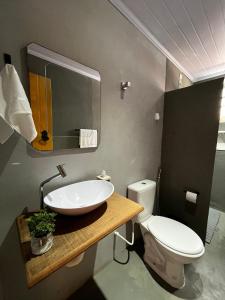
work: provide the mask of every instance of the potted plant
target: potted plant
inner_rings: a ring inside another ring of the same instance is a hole
[[[50,212],[45,209],[39,211],[38,213],[34,213],[32,216],[27,219],[28,225],[31,235],[31,246],[32,252],[34,255],[38,255],[42,254],[46,252],[52,247],[53,243],[53,233],[55,230],[55,221],[56,213]]]

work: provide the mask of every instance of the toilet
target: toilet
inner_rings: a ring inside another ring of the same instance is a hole
[[[128,198],[137,202],[144,207],[144,211],[136,217],[135,222],[140,223],[141,231],[143,236],[145,249],[144,260],[158,275],[172,287],[179,289],[185,286],[184,265],[186,264],[190,264],[201,257],[204,254],[205,250],[203,243],[199,236],[191,229],[185,225],[172,219],[160,216],[152,215],[155,197],[156,187],[156,182],[146,179],[132,184],[128,186]]]

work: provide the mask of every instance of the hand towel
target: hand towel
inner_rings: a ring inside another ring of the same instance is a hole
[[[6,64],[0,74],[0,115],[1,119],[0,126],[0,143],[4,143],[10,136],[14,129],[29,142],[33,141],[37,135],[37,133],[33,119],[31,110],[30,105],[18,75],[13,65]]]
[[[80,133],[79,140],[80,148],[84,148],[97,147],[97,130],[87,129],[80,129]]]

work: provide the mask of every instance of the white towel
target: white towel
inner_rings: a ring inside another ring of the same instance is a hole
[[[80,133],[79,140],[80,148],[84,148],[97,147],[97,130],[87,129],[80,129]]]
[[[37,133],[33,119],[31,110],[30,105],[18,75],[13,65],[6,64],[0,74],[0,115],[1,119],[0,124],[0,143],[4,143],[11,135],[14,129],[15,130],[26,139],[29,143],[37,137]]]

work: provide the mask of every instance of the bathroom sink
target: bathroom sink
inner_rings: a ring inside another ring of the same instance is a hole
[[[102,204],[111,196],[114,191],[114,187],[112,183],[102,180],[88,180],[90,181],[85,181],[68,185],[55,190],[46,195],[44,199],[44,203],[56,212],[66,215],[80,215],[85,214],[93,210]]]

